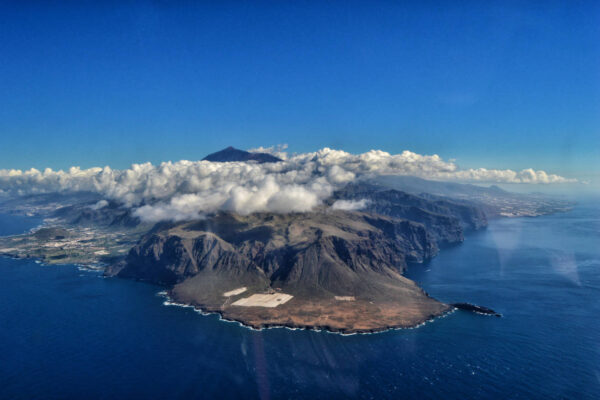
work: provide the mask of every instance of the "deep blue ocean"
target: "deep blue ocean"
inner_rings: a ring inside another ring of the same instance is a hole
[[[104,279],[99,272],[82,271],[75,266],[43,266],[31,260],[0,259],[0,399],[132,399],[251,398],[274,399],[354,398],[393,399],[600,399],[600,207],[584,203],[567,213],[535,218],[493,220],[487,230],[469,234],[463,244],[445,250],[427,264],[411,266],[408,275],[435,297],[446,302],[466,301],[489,307],[503,314],[503,319],[459,311],[418,328],[367,335],[344,336],[322,332],[276,329],[253,331],[219,319],[216,315],[202,316],[191,309],[164,305],[160,287],[121,279]],[[0,234],[20,233],[36,225],[40,221],[14,216],[0,216]]]

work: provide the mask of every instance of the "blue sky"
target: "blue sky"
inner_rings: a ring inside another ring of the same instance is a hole
[[[132,2],[53,6],[1,3],[0,20],[0,168],[56,168],[102,166],[125,168],[133,162],[196,159],[229,145],[242,148],[288,143],[290,151],[303,152],[330,146],[356,153],[378,148],[395,154],[405,149],[424,154],[438,154],[446,159],[456,158],[460,167],[517,168],[531,167],[595,182],[600,178],[600,10],[598,2],[497,2],[459,2],[345,2],[243,2]]]

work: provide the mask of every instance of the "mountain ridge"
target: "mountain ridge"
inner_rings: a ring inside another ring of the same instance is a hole
[[[242,162],[253,161],[259,163],[279,162],[283,160],[268,153],[254,152],[250,152],[237,149],[231,146],[230,146],[222,150],[210,154],[203,158],[203,161],[220,162]]]

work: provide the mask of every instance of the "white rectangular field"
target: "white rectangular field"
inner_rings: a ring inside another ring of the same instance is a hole
[[[355,301],[355,297],[353,296],[335,296],[335,299],[339,301]]]
[[[240,299],[231,304],[236,306],[253,307],[267,307],[272,308],[285,303],[290,300],[293,296],[288,294],[280,293],[275,293],[271,294],[254,294],[248,297]]]
[[[245,287],[241,287],[224,293],[223,294],[224,297],[229,297],[237,295],[242,293],[246,291],[248,289]]]

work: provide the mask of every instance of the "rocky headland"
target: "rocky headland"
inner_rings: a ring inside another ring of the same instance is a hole
[[[225,317],[256,328],[275,325],[305,328],[321,328],[349,333],[381,330],[393,327],[411,327],[446,312],[452,308],[430,297],[413,282],[401,275],[408,262],[420,262],[435,255],[438,250],[436,241],[420,223],[364,213],[324,210],[320,212],[292,214],[254,214],[247,216],[223,213],[205,220],[160,225],[144,236],[123,261],[106,269],[108,275],[137,279],[170,286],[169,294],[175,302],[193,305],[205,311],[220,313]],[[256,295],[286,300],[277,306],[244,305],[238,300],[251,298]]]

